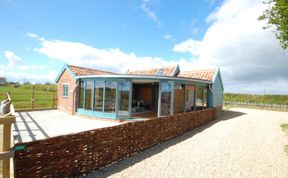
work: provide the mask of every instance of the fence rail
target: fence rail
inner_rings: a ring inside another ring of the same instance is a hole
[[[284,104],[272,104],[262,103],[258,103],[244,102],[224,101],[224,104],[227,105],[231,105],[246,106],[260,107],[265,108],[281,109],[288,109],[288,105]]]
[[[55,92],[41,92],[33,91],[31,92],[11,92],[9,93],[10,95],[13,99],[13,103],[16,111],[23,110],[28,110],[47,109],[55,109],[57,106],[57,93]],[[4,93],[0,93],[0,99],[2,100],[5,98],[6,94]]]

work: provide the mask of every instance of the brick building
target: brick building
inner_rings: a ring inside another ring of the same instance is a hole
[[[174,114],[199,110],[206,108],[215,107],[219,110],[222,110],[223,94],[223,85],[219,69],[202,70],[194,71],[181,71],[178,65],[171,67],[166,67],[147,70],[129,71],[125,74],[119,74],[111,72],[74,66],[65,64],[61,71],[57,77],[56,82],[58,86],[58,110],[74,114],[76,113],[93,117],[107,118],[112,119],[129,119],[153,117],[157,117]]]

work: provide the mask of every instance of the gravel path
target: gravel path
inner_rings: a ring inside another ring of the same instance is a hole
[[[205,126],[196,129],[181,136],[150,148],[127,159],[119,162],[108,167],[100,169],[95,172],[88,175],[87,177],[150,177],[284,177],[288,178],[288,156],[283,150],[283,146],[288,143],[288,136],[280,129],[280,124],[284,123],[288,123],[288,112],[282,112],[268,111],[249,109],[241,109],[236,108],[224,112],[219,119]]]

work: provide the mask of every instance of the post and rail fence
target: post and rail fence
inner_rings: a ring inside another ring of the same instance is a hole
[[[10,95],[13,99],[13,104],[15,108],[16,111],[31,110],[53,109],[55,109],[57,108],[57,93],[55,92],[45,92],[33,91],[31,92],[11,92],[9,93]],[[2,100],[5,98],[6,94],[4,93],[0,93],[0,99]]]
[[[259,103],[246,102],[230,101],[224,101],[224,105],[230,105],[239,106],[254,107],[266,108],[277,109],[288,109],[288,105],[284,104],[275,104]]]

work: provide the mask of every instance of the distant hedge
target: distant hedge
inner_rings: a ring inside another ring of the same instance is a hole
[[[261,95],[243,94],[239,94],[225,93],[224,96],[224,101],[231,102],[243,102],[254,103],[258,103],[271,104],[288,105],[288,95]]]
[[[23,84],[19,86],[19,89],[32,90],[45,91],[56,92],[57,90],[57,85],[55,84],[34,84],[36,85],[28,84]]]

